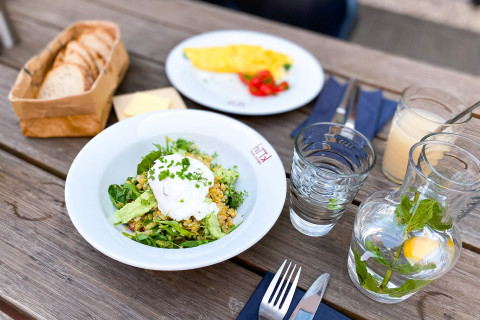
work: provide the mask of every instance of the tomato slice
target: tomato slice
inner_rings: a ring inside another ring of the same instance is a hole
[[[276,89],[274,84],[272,85],[265,84],[261,84],[259,88],[259,90],[263,92],[267,95],[275,95],[276,93]]]
[[[281,83],[277,85],[277,92],[281,92],[286,90],[289,89],[289,85],[286,81],[282,81]]]
[[[257,96],[267,96],[267,94],[263,91],[258,88],[253,86],[249,86],[249,91],[252,95]]]
[[[277,85],[272,74],[267,70],[263,70],[253,75],[240,73],[238,75],[241,81],[248,86],[249,91],[252,95],[257,96],[264,96],[275,95],[279,92],[289,89],[289,84],[285,81],[283,81]]]
[[[249,85],[250,86],[258,88],[262,85],[262,80],[255,76],[251,78]]]
[[[273,77],[271,73],[267,70],[264,70],[259,72],[254,76],[257,77],[261,80],[262,83],[267,84],[275,84],[274,78]]]

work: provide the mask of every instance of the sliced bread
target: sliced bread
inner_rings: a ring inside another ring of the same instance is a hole
[[[98,28],[93,31],[93,32],[97,38],[98,38],[108,45],[109,48],[112,48],[115,39],[114,38],[111,34],[103,29],[99,28]]]
[[[89,89],[93,82],[91,77],[87,76],[85,69],[76,64],[64,63],[59,66],[50,70],[47,74],[39,90],[37,97],[39,99],[52,99],[81,94],[82,93]]]
[[[88,65],[88,69],[89,69],[94,79],[98,76],[99,72],[98,68],[87,47],[77,41],[73,40],[74,41],[69,41],[66,47],[66,50],[65,55],[68,55],[73,53],[77,53],[86,61]]]
[[[111,51],[111,48],[104,42],[97,37],[94,32],[85,32],[78,38],[78,42],[79,42],[84,45],[88,48],[92,49],[97,52],[104,61],[105,62],[109,60],[109,56]]]
[[[52,68],[54,68],[62,64],[63,63],[63,59],[65,54],[65,50],[64,49],[58,52],[52,65]]]
[[[77,52],[72,51],[74,52],[68,52],[70,53],[64,55],[62,61],[63,63],[67,63],[76,64],[85,69],[85,70],[91,78],[94,78],[94,75],[93,75],[90,67],[86,60]]]

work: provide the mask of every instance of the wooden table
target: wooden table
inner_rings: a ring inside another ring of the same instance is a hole
[[[378,162],[364,186],[341,220],[327,236],[316,238],[304,236],[294,229],[290,222],[287,205],[270,232],[252,248],[228,261],[196,270],[177,272],[158,272],[131,267],[111,259],[92,248],[80,235],[69,220],[64,201],[64,185],[69,166],[89,138],[30,139],[22,136],[18,122],[7,99],[7,95],[22,65],[45,46],[57,33],[77,19],[107,19],[118,23],[131,58],[131,66],[117,93],[123,93],[169,86],[164,70],[166,55],[179,42],[198,33],[219,29],[248,29],[266,32],[292,40],[305,48],[318,58],[328,74],[341,79],[355,76],[365,88],[382,88],[388,97],[397,98],[402,89],[414,83],[433,84],[458,91],[469,102],[480,99],[480,78],[386,54],[303,30],[194,1],[170,0],[103,0],[94,2],[87,0],[11,0],[6,3],[22,43],[0,54],[0,185],[0,307],[0,319],[9,318],[7,314],[31,318],[118,319],[231,319],[237,316],[266,271],[275,271],[285,258],[301,263],[303,270],[299,285],[304,290],[324,271],[333,275],[323,302],[353,318],[426,319],[478,319],[480,314],[480,215],[477,210],[462,222],[463,252],[454,269],[405,302],[393,305],[380,304],[368,299],[355,288],[347,273],[347,257],[355,211],[360,202],[373,191],[392,185],[379,170],[385,143],[385,131],[373,141],[378,154]],[[257,117],[234,116],[263,134],[276,149],[283,161],[288,179],[293,146],[289,133],[308,116],[313,105],[280,115]],[[467,136],[478,137],[480,120],[474,119],[465,131]],[[185,100],[190,108],[206,109],[191,101]],[[117,121],[112,113],[109,124]]]

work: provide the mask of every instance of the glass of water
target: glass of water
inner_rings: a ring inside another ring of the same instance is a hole
[[[295,138],[294,152],[292,164],[290,186],[290,215],[292,223],[296,229],[309,236],[322,236],[328,233],[343,214],[347,205],[350,204],[376,162],[376,154],[369,140],[359,132],[339,124],[322,122],[310,125],[301,130]]]

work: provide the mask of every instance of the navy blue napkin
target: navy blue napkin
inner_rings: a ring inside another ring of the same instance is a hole
[[[265,276],[262,280],[245,306],[237,318],[237,320],[247,320],[258,319],[258,310],[262,299],[270,283],[274,276],[271,272],[267,272]],[[321,303],[313,319],[314,320],[326,319],[331,320],[344,320],[351,319],[331,308],[322,303]],[[303,296],[305,292],[297,288],[295,291],[290,307],[284,319],[289,319],[293,311]]]
[[[355,129],[359,131],[363,134],[371,141],[391,118],[396,111],[397,102],[383,98],[381,89],[376,91],[361,91],[358,102],[356,116]],[[337,107],[347,86],[339,83],[331,77],[327,81],[317,100],[310,116],[299,126],[291,133],[292,138],[305,126],[317,122],[329,122],[333,119]]]

